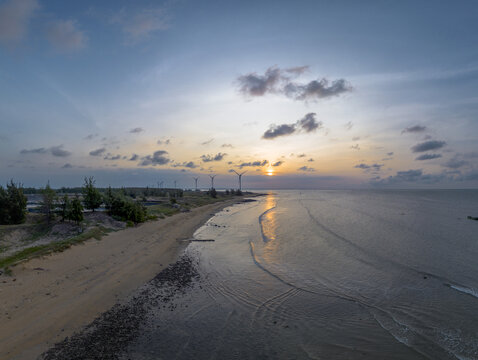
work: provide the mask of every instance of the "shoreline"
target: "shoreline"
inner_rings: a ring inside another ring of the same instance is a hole
[[[189,243],[178,239],[191,238],[196,230],[203,225],[216,213],[227,207],[243,201],[237,198],[195,208],[189,212],[177,214],[168,218],[145,223],[139,226],[108,234],[100,240],[91,239],[66,251],[31,260],[16,266],[14,277],[0,277],[0,359],[34,359],[55,344],[81,330],[101,314],[108,310],[176,261]]]

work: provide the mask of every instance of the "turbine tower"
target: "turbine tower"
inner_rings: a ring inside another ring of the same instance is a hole
[[[237,176],[238,174],[239,186],[239,190],[242,191],[242,175],[246,173],[248,171],[241,172],[243,173],[238,173],[237,171],[233,170],[232,170]]]
[[[194,178],[195,182],[195,191],[198,191],[198,185],[197,187],[199,177],[195,177],[197,178]]]
[[[209,176],[211,179],[211,189],[214,189],[214,178],[218,175],[209,175]]]

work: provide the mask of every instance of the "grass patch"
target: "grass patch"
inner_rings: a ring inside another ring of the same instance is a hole
[[[165,216],[171,216],[175,214],[179,213],[180,209],[167,205],[159,204],[161,205],[155,205],[149,206],[147,207],[148,215],[151,216],[157,216],[161,218]]]
[[[83,233],[71,238],[64,240],[43,245],[35,246],[24,249],[6,258],[0,259],[0,268],[6,268],[9,266],[16,265],[17,263],[37,257],[47,255],[56,252],[61,252],[76,244],[81,243],[89,239],[93,238],[100,240],[103,235],[109,232],[109,230],[102,227],[95,227]]]

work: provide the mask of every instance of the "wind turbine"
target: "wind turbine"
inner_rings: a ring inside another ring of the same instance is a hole
[[[242,175],[246,173],[248,171],[241,172],[243,173],[238,173],[237,171],[233,170],[232,170],[234,173],[238,175],[239,183],[239,190],[242,191]]]
[[[198,185],[197,187],[199,177],[195,177],[197,178],[194,178],[195,182],[195,191],[198,191]]]
[[[211,189],[214,189],[214,178],[218,175],[209,175],[209,176],[211,179]]]
[[[175,179],[174,181],[174,186],[175,190],[177,186],[177,182]]]

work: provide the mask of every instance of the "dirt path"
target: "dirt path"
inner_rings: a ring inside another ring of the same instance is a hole
[[[154,276],[171,263],[175,262],[186,243],[176,241],[182,238],[190,238],[196,229],[208,220],[213,213],[237,201],[232,200],[196,208],[188,213],[182,213],[169,218],[143,224],[135,228],[131,228],[109,234],[99,241],[90,240],[81,245],[75,246],[64,252],[29,261],[13,268],[14,273],[12,277],[0,276],[0,359],[34,359],[55,343],[79,330]]]

